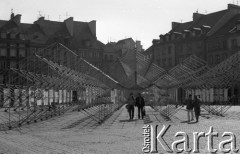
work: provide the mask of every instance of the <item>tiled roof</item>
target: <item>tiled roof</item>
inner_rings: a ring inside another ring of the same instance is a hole
[[[230,34],[232,32],[233,34],[236,30],[236,23],[239,19],[240,21],[240,15],[236,15],[232,18],[223,26],[216,32],[212,35],[213,37],[225,35]]]
[[[184,30],[189,28],[193,22],[191,20],[190,22],[180,23],[174,28],[169,32],[182,32]]]
[[[220,11],[208,14],[202,16],[189,27],[190,28],[198,28],[202,26],[203,25],[211,26],[212,27],[226,14],[228,10],[223,10],[221,11]]]
[[[9,21],[1,20],[0,21],[0,27],[1,27]]]
[[[94,36],[90,30],[89,26],[87,22],[78,22],[74,21],[73,27],[74,31],[73,36],[73,41],[72,39],[73,43],[72,46],[73,48],[84,47],[84,41],[89,41],[91,42],[91,46],[94,47],[100,48],[104,45],[99,41],[97,40],[95,36]]]
[[[185,30],[189,30],[193,28],[199,28],[204,25],[212,27],[226,14],[228,10],[223,10],[221,11],[220,11],[204,15],[203,15],[196,20],[197,21],[192,21],[183,23],[179,23],[176,27],[171,30],[170,32],[183,32]]]
[[[43,16],[36,21],[32,24],[20,23],[18,21],[12,20],[12,19],[8,21],[0,20],[0,31],[5,32],[23,33],[28,34],[27,38],[36,43],[47,44],[54,42],[58,37],[63,38],[61,39],[69,38],[72,43],[71,44],[71,48],[88,48],[86,45],[86,41],[89,41],[91,45],[91,48],[101,48],[105,46],[102,42],[98,41],[95,35],[90,29],[89,24],[88,22],[83,22],[73,21],[73,34],[71,35],[66,26],[66,22],[59,22],[55,21],[45,20]],[[33,39],[36,38],[35,40]]]
[[[147,55],[149,53],[153,52],[153,48],[154,50],[153,45],[152,45],[142,53],[145,55]]]
[[[58,22],[54,21],[45,20],[41,22],[36,23],[39,24],[41,28],[45,34],[45,35],[50,36],[56,33],[61,28],[62,24],[62,22]]]
[[[65,38],[69,37],[67,38],[71,37],[64,23],[61,23],[61,24],[58,30],[48,38],[47,43],[47,44],[51,44],[55,42],[55,38],[57,37],[61,38]]]
[[[133,42],[133,39],[131,38],[127,38],[125,39],[120,40],[116,43],[118,44],[121,43],[125,43],[125,41],[132,40]]]
[[[44,31],[41,29],[40,25],[36,24],[31,24],[31,26],[28,26],[30,27],[26,29],[26,33],[31,34],[35,33],[36,32],[43,33],[41,34],[45,35]]]

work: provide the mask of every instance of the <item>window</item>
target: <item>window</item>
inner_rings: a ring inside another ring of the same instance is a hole
[[[100,56],[98,52],[96,52],[96,58],[99,58]]]
[[[202,48],[203,44],[202,42],[198,42],[197,44],[197,48],[200,49]]]
[[[91,45],[90,41],[89,40],[85,40],[84,43],[84,44],[86,47],[90,47]]]
[[[223,41],[223,48],[226,49],[227,47],[227,41]]]
[[[168,54],[171,54],[171,50],[172,50],[171,46],[168,46]]]
[[[169,58],[168,61],[168,65],[171,66],[172,66],[172,58]]]
[[[159,65],[161,65],[161,60],[159,58],[157,61],[158,66]]]
[[[191,44],[187,44],[187,50],[190,51],[192,50],[192,45]]]
[[[17,52],[16,48],[11,48],[10,51],[10,57],[16,57],[17,56]]]
[[[112,62],[113,58],[113,55],[110,55],[110,59]]]
[[[209,57],[209,63],[212,64],[213,64],[213,56],[211,54]]]
[[[6,57],[7,55],[7,49],[5,48],[0,48],[0,57]]]
[[[1,59],[0,64],[0,69],[5,69],[6,67],[6,61],[3,60],[3,62]]]
[[[231,42],[231,46],[232,48],[237,47],[237,40],[236,39],[232,39]]]
[[[181,44],[180,46],[179,44],[178,48],[178,52],[182,52],[183,49]]]
[[[166,59],[163,59],[162,62],[163,62],[163,66],[166,66]]]
[[[7,37],[6,33],[1,33],[1,38],[6,38]]]
[[[179,59],[179,63],[180,63],[184,60],[183,59],[181,56]]]
[[[222,60],[225,60],[227,57],[227,53],[223,53],[225,54],[222,54]]]
[[[220,55],[215,55],[215,60],[217,65],[220,61]]]
[[[165,55],[166,53],[166,51],[164,49],[162,52],[162,55]]]
[[[2,75],[0,75],[0,83],[3,83],[4,79],[4,76]]]
[[[10,68],[16,68],[17,64],[16,62],[12,61],[10,61]]]
[[[26,50],[24,49],[19,49],[19,57],[26,57]]]
[[[91,51],[89,54],[90,59],[91,58],[93,57],[93,53]]]
[[[105,55],[105,59],[107,62],[108,58],[108,55]]]

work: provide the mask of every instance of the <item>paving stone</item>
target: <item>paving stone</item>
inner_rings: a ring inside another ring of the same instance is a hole
[[[179,131],[184,131],[189,135],[190,147],[192,147],[193,141],[193,132],[203,132],[207,133],[212,125],[213,129],[219,133],[220,137],[214,137],[214,147],[218,148],[218,143],[224,139],[221,136],[224,131],[229,131],[235,133],[237,140],[237,147],[240,148],[240,107],[230,108],[223,117],[209,114],[203,110],[198,123],[186,123],[187,117],[187,112],[184,107],[180,110],[168,121],[160,115],[161,114],[147,105],[146,110],[147,116],[143,119],[136,119],[137,115],[137,109],[135,109],[135,119],[129,122],[128,112],[124,106],[116,111],[107,119],[103,123],[99,124],[93,119],[83,112],[72,112],[43,121],[20,127],[20,128],[4,132],[0,132],[0,153],[110,153],[132,153],[142,153],[143,135],[142,136],[143,131],[142,127],[146,124],[158,124],[160,130],[163,125],[170,124],[171,126],[164,136],[165,141],[170,144],[177,139],[174,135]],[[200,139],[200,153],[207,153],[207,138],[205,137]],[[97,113],[98,109],[94,108],[93,110],[89,110],[92,114]],[[165,153],[159,144],[158,148],[159,152]]]

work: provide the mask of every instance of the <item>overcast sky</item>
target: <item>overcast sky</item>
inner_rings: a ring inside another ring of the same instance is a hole
[[[62,21],[68,17],[73,16],[75,21],[84,21],[88,22],[92,20],[97,20],[97,38],[104,43],[111,41],[117,41],[126,38],[131,37],[135,40],[140,40],[146,50],[151,45],[152,39],[156,39],[160,37],[158,35],[167,33],[171,28],[171,21],[182,22],[186,22],[192,20],[192,13],[197,11],[204,14],[219,11],[227,8],[227,4],[232,3],[238,4],[238,0],[0,0],[0,20],[8,20],[12,9],[15,14],[22,14],[22,23],[33,23],[39,16],[39,10],[41,15],[45,16],[46,19],[57,21]]]

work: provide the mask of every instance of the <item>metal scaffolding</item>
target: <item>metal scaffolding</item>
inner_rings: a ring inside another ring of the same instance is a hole
[[[9,129],[40,120],[44,120],[57,115],[60,115],[66,112],[75,110],[83,112],[100,123],[123,104],[118,100],[113,103],[110,97],[111,89],[115,87],[119,84],[118,82],[96,67],[82,58],[72,51],[61,44],[56,43],[34,53],[29,53],[28,57],[20,61],[17,68],[11,67],[6,71],[2,73],[4,77],[4,83],[0,85],[0,90],[2,98],[1,100],[0,117],[0,130],[4,130]],[[91,110],[97,110],[97,115],[93,115]]]

